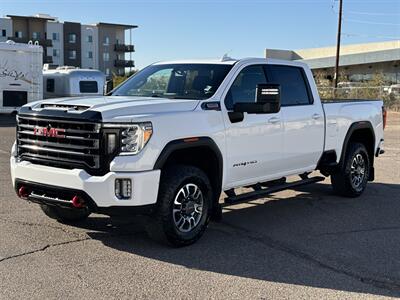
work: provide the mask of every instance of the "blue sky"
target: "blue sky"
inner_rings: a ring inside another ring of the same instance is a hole
[[[219,57],[228,52],[231,57],[263,57],[265,48],[294,49],[335,45],[336,39],[338,2],[334,0],[176,0],[169,1],[165,0],[130,1],[124,0],[54,0],[50,1],[32,0],[28,1],[12,0],[0,0],[0,15],[13,14],[30,15],[38,13],[47,13],[57,17],[61,20],[76,21],[83,23],[109,22],[118,23],[137,24],[140,28],[133,30],[133,41],[137,50],[133,55],[138,69],[155,61],[184,58],[204,58]],[[395,39],[400,39],[400,0],[344,0],[343,44],[347,44]]]

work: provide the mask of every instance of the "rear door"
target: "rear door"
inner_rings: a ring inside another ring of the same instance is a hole
[[[288,174],[299,174],[303,172],[315,169],[319,159],[322,155],[324,143],[324,115],[322,106],[319,102],[315,102],[304,69],[296,66],[280,65],[266,65],[266,71],[269,82],[278,83],[281,85],[281,109],[283,124],[283,158],[282,171]]]

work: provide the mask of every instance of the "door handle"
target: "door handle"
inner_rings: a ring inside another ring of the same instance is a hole
[[[280,122],[280,119],[276,117],[273,117],[269,119],[268,122],[272,124],[276,124],[276,123]]]
[[[316,113],[312,115],[312,117],[315,121],[316,120],[321,118],[321,115],[317,113]]]

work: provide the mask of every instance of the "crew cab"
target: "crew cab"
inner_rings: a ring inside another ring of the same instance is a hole
[[[144,68],[106,96],[52,99],[31,103],[22,107],[17,116],[17,140],[13,147],[10,161],[12,181],[19,198],[38,203],[50,218],[69,223],[85,220],[92,212],[110,215],[126,215],[132,218],[139,214],[147,216],[146,225],[151,236],[176,246],[190,245],[202,236],[210,219],[218,220],[222,215],[220,196],[225,191],[225,202],[234,203],[300,185],[321,181],[330,175],[333,188],[338,194],[349,197],[361,196],[368,182],[374,180],[374,159],[384,152],[384,131],[386,114],[381,101],[337,101],[321,102],[311,71],[305,63],[253,58],[237,60],[225,57],[221,60],[159,62]],[[251,191],[244,194],[238,192],[240,187],[252,187]],[[287,176],[300,176],[296,181],[286,181]],[[309,176],[316,169],[324,176]]]

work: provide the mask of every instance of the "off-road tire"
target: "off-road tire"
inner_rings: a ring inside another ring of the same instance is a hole
[[[342,165],[343,167],[331,175],[331,181],[334,192],[339,195],[347,197],[357,197],[361,195],[365,189],[369,178],[370,172],[370,160],[367,149],[363,144],[359,143],[350,143],[346,151],[344,160]],[[364,175],[358,186],[355,186],[352,182],[352,164],[357,155],[361,155],[365,165]]]
[[[202,236],[208,225],[210,219],[211,211],[212,187],[207,176],[203,171],[196,167],[185,165],[176,165],[168,168],[162,171],[158,196],[157,206],[155,211],[146,224],[147,231],[150,237],[158,242],[176,247],[188,246],[196,242]],[[203,197],[202,214],[196,226],[190,231],[185,233],[180,231],[175,223],[173,212],[174,201],[181,189],[188,184],[195,184],[201,191]]]

